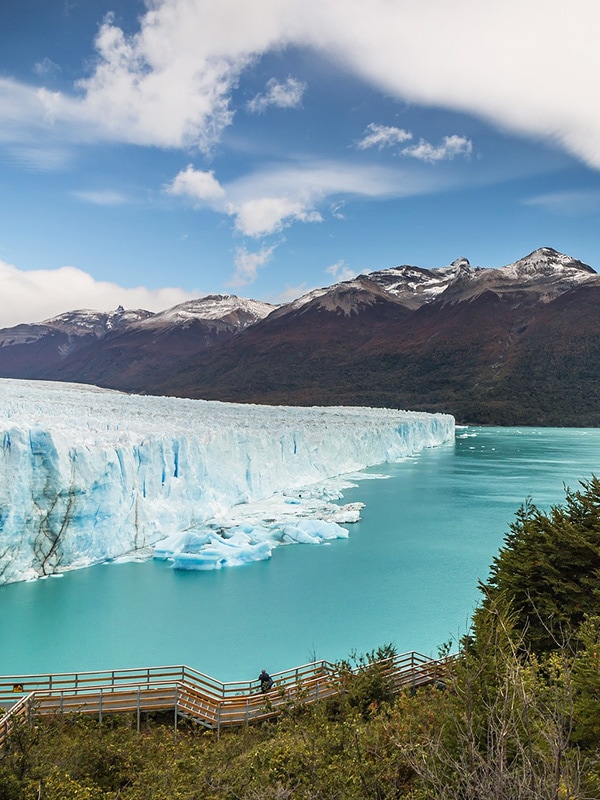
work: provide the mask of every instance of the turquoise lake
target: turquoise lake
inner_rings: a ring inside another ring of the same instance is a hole
[[[600,429],[467,428],[457,430],[456,441],[398,463],[369,469],[365,474],[386,474],[387,480],[360,480],[357,488],[346,491],[342,502],[363,501],[362,521],[349,526],[350,538],[325,545],[294,545],[277,548],[269,561],[212,572],[177,572],[163,562],[112,564],[71,572],[62,577],[0,587],[0,672],[5,675],[185,664],[225,681],[255,678],[262,667],[273,672],[321,658],[335,660],[391,642],[401,651],[415,650],[435,656],[438,646],[465,633],[472,610],[479,599],[477,581],[487,577],[489,565],[501,544],[515,513],[527,497],[544,510],[564,499],[564,483],[572,488],[600,470]]]

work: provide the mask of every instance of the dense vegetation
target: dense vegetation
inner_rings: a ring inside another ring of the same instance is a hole
[[[149,718],[139,734],[133,720],[124,715],[101,723],[80,717],[60,718],[17,729],[0,757],[0,800],[95,800],[99,798],[138,800],[238,798],[246,800],[342,800],[408,798],[414,800],[591,800],[600,797],[600,622],[598,602],[600,587],[600,481],[594,478],[577,492],[568,492],[565,504],[546,515],[528,503],[520,510],[493,565],[471,631],[445,684],[394,697],[374,653],[366,658],[345,696],[314,706],[292,708],[279,722],[217,735],[194,726],[181,726],[175,738],[170,720]]]

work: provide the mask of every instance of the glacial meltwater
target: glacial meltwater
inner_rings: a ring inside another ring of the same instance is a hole
[[[335,660],[391,642],[401,651],[414,649],[435,656],[439,645],[464,633],[478,598],[477,581],[484,578],[518,507],[529,497],[544,510],[564,500],[564,484],[576,490],[579,481],[599,472],[600,429],[461,428],[454,443],[427,450],[402,462],[366,470],[364,476],[385,475],[385,480],[361,480],[356,488],[346,491],[342,502],[365,501],[361,522],[349,526],[350,538],[319,545],[293,545],[276,548],[270,560],[216,571],[175,571],[165,562],[110,564],[70,572],[62,577],[0,586],[0,674],[23,674],[185,664],[222,680],[253,679],[263,667],[272,672],[320,658]]]

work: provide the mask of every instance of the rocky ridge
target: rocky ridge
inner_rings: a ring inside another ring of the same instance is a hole
[[[145,311],[69,312],[35,325],[22,325],[0,331],[0,376],[84,382],[127,391],[260,403],[373,405],[454,413],[458,420],[502,424],[600,424],[600,334],[598,323],[600,276],[589,265],[546,246],[503,268],[473,267],[464,256],[437,270],[405,265],[360,275],[353,279],[311,291],[291,303],[277,307],[228,295],[210,295],[155,314]]]

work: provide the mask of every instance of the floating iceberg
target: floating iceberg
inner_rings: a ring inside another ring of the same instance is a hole
[[[201,528],[173,534],[154,546],[154,558],[171,560],[176,569],[219,569],[225,566],[233,566],[269,558],[275,546],[295,543],[318,544],[334,539],[347,538],[348,530],[339,524],[359,521],[362,503],[351,503],[341,506],[331,503],[332,499],[341,497],[341,489],[356,485],[346,481],[328,481],[294,493],[294,497],[279,493],[263,501],[246,503],[219,515]]]
[[[169,559],[179,568],[211,569],[268,558],[274,546],[295,542],[322,542],[348,535],[342,524],[359,519],[360,504],[336,505],[345,483],[332,477],[352,474],[371,465],[397,460],[454,438],[454,419],[448,415],[365,408],[297,408],[242,405],[185,399],[127,395],[84,385],[0,379],[0,583],[32,579],[141,553]]]

